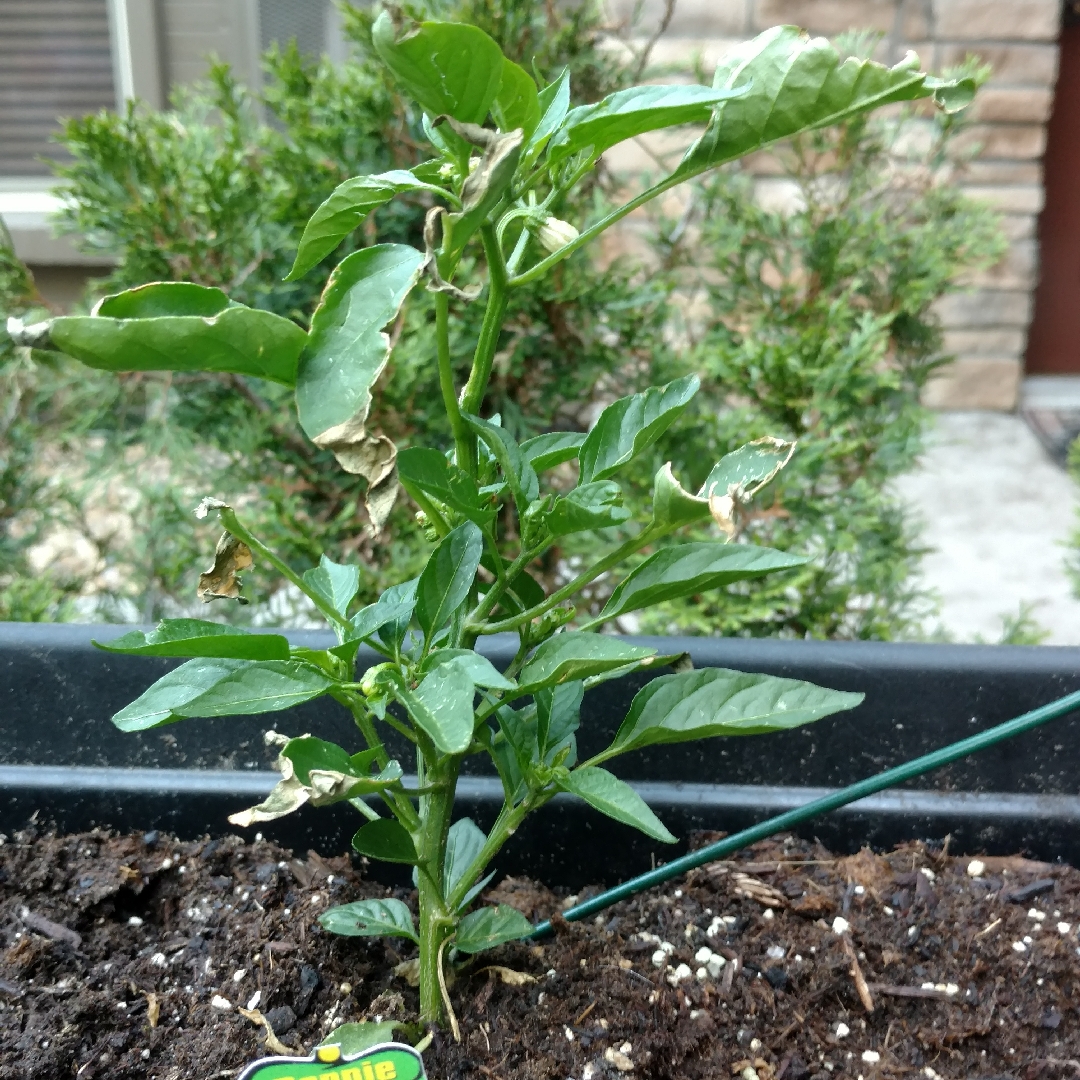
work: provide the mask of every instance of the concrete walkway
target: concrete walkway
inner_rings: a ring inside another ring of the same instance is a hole
[[[1065,570],[1069,535],[1080,526],[1077,511],[1080,489],[1061,468],[1052,462],[1020,416],[984,412],[938,413],[919,469],[899,479],[896,486],[924,524],[923,540],[932,551],[923,560],[923,581],[940,599],[940,627],[957,642],[973,641],[977,635],[990,642],[1000,639],[1003,616],[1016,616],[1022,603],[1032,605],[1031,616],[1049,635],[1044,643],[1080,645],[1080,605]]]

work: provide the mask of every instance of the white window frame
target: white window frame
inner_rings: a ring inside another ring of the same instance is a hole
[[[56,237],[51,222],[52,216],[62,204],[55,190],[55,181],[49,177],[0,177],[0,214],[10,234],[18,257],[32,266],[109,266],[112,259],[78,252],[68,237]],[[114,80],[118,109],[124,109],[128,100],[138,97],[157,109],[164,101],[159,24],[156,0],[107,0]]]

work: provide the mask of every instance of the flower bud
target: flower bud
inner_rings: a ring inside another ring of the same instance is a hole
[[[537,236],[542,246],[550,253],[554,253],[560,249],[578,238],[579,232],[574,226],[553,216],[548,216],[538,231]]]
[[[393,665],[389,663],[383,663],[369,668],[362,677],[360,686],[361,692],[365,697],[370,698],[382,692],[385,688],[382,678],[384,672],[391,670]]]

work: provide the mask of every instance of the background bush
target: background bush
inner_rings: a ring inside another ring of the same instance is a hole
[[[1002,248],[991,216],[942,182],[950,125],[936,120],[918,152],[898,149],[912,128],[897,118],[826,131],[781,155],[803,208],[787,216],[757,207],[750,177],[733,172],[695,190],[691,215],[657,225],[654,261],[642,270],[621,261],[603,271],[580,253],[536,286],[514,292],[489,402],[520,437],[526,413],[547,427],[586,428],[597,403],[692,369],[702,373],[706,391],[640,478],[645,490],[664,459],[687,481],[700,484],[709,463],[747,439],[770,433],[800,440],[800,450],[771,498],[744,526],[758,542],[805,551],[814,561],[802,571],[664,611],[653,627],[703,633],[892,637],[910,633],[925,602],[910,580],[918,557],[917,533],[886,482],[913,462],[925,422],[917,394],[942,357],[930,304],[967,270],[993,260]],[[133,374],[120,380],[8,353],[0,362],[21,388],[16,420],[6,423],[0,512],[8,569],[0,583],[0,618],[65,617],[77,593],[94,593],[94,617],[151,619],[191,608],[194,577],[216,539],[191,519],[190,508],[208,492],[241,506],[255,530],[300,570],[318,558],[326,535],[330,557],[364,562],[363,598],[375,598],[391,565],[398,579],[419,570],[428,548],[403,497],[380,538],[363,535],[362,483],[309,443],[294,422],[287,389],[234,376]],[[258,101],[218,65],[204,86],[177,96],[171,111],[106,112],[67,123],[62,138],[74,161],[59,171],[71,188],[63,225],[87,248],[119,259],[98,293],[157,279],[196,280],[306,324],[330,266],[351,248],[383,240],[418,243],[425,202],[395,199],[301,282],[282,282],[304,224],[317,205],[346,177],[422,161],[418,117],[405,108],[367,52],[369,13],[345,8],[354,57],[348,64],[309,63],[291,48],[270,51]],[[423,11],[478,23],[514,58],[548,78],[569,65],[579,100],[592,100],[637,80],[647,58],[602,46],[608,28],[591,0],[570,8],[526,0],[431,2]],[[378,424],[398,443],[447,441],[440,416],[428,295],[419,290],[402,316],[410,325],[376,395]],[[59,528],[91,544],[82,561],[35,577],[25,552]],[[250,594],[270,606],[213,610],[217,617],[302,622],[303,614],[255,573]],[[603,212],[613,184],[602,181],[558,214],[578,225]],[[32,285],[13,270],[1,308],[31,308]],[[551,553],[546,572],[555,579],[589,550],[571,547]],[[461,369],[483,312],[473,304],[455,350]]]

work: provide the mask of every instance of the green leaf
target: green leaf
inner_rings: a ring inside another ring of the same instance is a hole
[[[414,447],[400,451],[397,460],[399,479],[403,487],[416,499],[425,496],[435,499],[481,526],[489,522],[496,513],[496,508],[490,499],[480,494],[475,481],[468,473],[448,461],[442,453],[434,449]]]
[[[123,731],[140,731],[175,722],[183,718],[257,714],[285,709],[321,695],[334,686],[334,682],[313,666],[300,661],[259,661],[203,658],[191,660],[163,676],[137,699],[112,717],[112,722]]]
[[[341,183],[318,208],[307,223],[300,241],[293,266],[285,280],[290,281],[302,277],[337,247],[340,242],[360,225],[371,210],[391,200],[395,195],[411,191],[427,191],[445,198],[449,195],[444,189],[432,183],[426,183],[407,170],[393,170],[385,173],[355,177]]]
[[[717,668],[708,668],[656,678],[639,691],[611,746],[621,752],[656,744],[679,742],[715,736],[751,735],[790,729],[859,705],[865,695],[826,689],[807,682]]]
[[[471,745],[474,726],[473,702],[475,694],[475,686],[466,672],[453,664],[439,666],[423,678],[414,691],[399,687],[395,692],[416,723],[430,738],[442,754],[463,754]]]
[[[353,835],[352,846],[359,854],[387,862],[415,865],[419,861],[411,835],[395,818],[384,818],[364,825]]]
[[[639,666],[648,666],[656,655],[656,649],[631,644],[613,636],[579,631],[568,631],[554,635],[536,649],[519,674],[517,696],[542,688],[578,680],[635,663]]]
[[[539,690],[534,695],[536,710],[536,758],[550,765],[557,754],[565,748],[571,750],[562,763],[568,768],[572,768],[576,759],[576,740],[575,735],[580,723],[580,710],[585,688],[583,682],[577,681]]]
[[[233,304],[222,291],[186,283],[153,283],[103,299],[89,316],[61,316],[50,321],[50,336],[54,347],[91,367],[112,371],[155,370],[225,372],[258,377],[289,385],[295,383],[299,358],[308,337],[294,322],[271,313]]]
[[[430,654],[422,667],[422,671],[426,673],[440,666],[452,665],[463,671],[476,686],[502,690],[515,689],[516,683],[499,672],[487,658],[472,650],[446,648],[435,650]]]
[[[832,45],[823,38],[811,38],[794,26],[777,26],[730,50],[716,69],[713,85],[716,90],[750,86],[746,95],[717,105],[706,131],[686,152],[673,177],[684,179],[733,160],[776,141],[813,128],[835,124],[857,114],[889,103],[933,96],[944,104],[957,100],[955,95],[966,95],[965,83],[933,83],[917,69],[918,59],[910,56],[890,69],[876,62],[849,57],[842,62]]]
[[[666,601],[702,593],[737,581],[755,578],[806,564],[806,558],[772,549],[745,544],[731,544],[720,542],[698,542],[662,548],[655,552],[629,574],[614,590],[598,619],[605,620]]]
[[[508,905],[501,904],[494,907],[484,907],[465,916],[459,924],[454,944],[459,951],[469,954],[479,953],[505,943],[527,937],[533,930],[532,924],[521,912]]]
[[[377,610],[365,619],[365,614],[372,608],[363,608],[352,620],[357,632],[369,623],[378,622],[379,637],[385,644],[393,649],[400,649],[408,632],[416,604],[416,600],[419,578],[415,578],[397,585],[388,587],[380,596],[376,604],[371,606]]]
[[[520,157],[522,134],[519,129],[506,134],[493,135],[479,162],[464,182],[461,195],[462,209],[460,213],[446,215],[445,226],[451,235],[447,246],[447,257],[452,261],[461,253],[470,238],[485,224],[502,201],[509,188],[515,174]]]
[[[389,13],[384,11],[373,24],[372,41],[375,51],[410,97],[432,116],[447,114],[464,123],[483,124],[502,83],[504,57],[497,43],[477,27],[459,23],[430,21],[414,25],[403,33],[399,31]]]
[[[521,444],[520,449],[523,456],[533,467],[537,473],[553,468],[565,462],[577,458],[579,450],[586,437],[585,432],[555,431],[536,436]]]
[[[329,932],[345,936],[392,936],[408,938],[419,944],[410,910],[402,901],[395,899],[369,899],[331,908],[318,917],[319,924]]]
[[[522,128],[526,141],[532,135],[541,118],[539,98],[534,80],[525,70],[509,59],[505,59],[498,93],[491,107],[492,116],[503,133]]]
[[[385,1021],[378,1023],[363,1021],[343,1023],[333,1030],[317,1045],[321,1047],[335,1045],[340,1046],[342,1057],[347,1058],[355,1057],[374,1046],[393,1041],[395,1029],[405,1027],[403,1023],[396,1021]],[[359,1074],[359,1068],[350,1071]]]
[[[379,774],[372,774],[369,769],[377,754],[377,750],[367,750],[351,755],[342,747],[310,735],[289,739],[279,755],[291,762],[295,776],[305,785],[318,784],[318,773],[337,774],[348,779],[350,784],[340,800],[375,792],[391,785],[402,778],[402,770],[397,761],[391,761]],[[317,797],[311,800],[318,806]]]
[[[618,485],[612,481],[606,480],[584,484],[556,497],[550,510],[545,514],[544,519],[553,536],[558,537],[577,532],[595,530],[621,524],[630,518],[631,512],[621,506],[623,495]]]
[[[385,244],[359,250],[342,261],[331,274],[320,303],[312,318],[310,338],[300,360],[296,391],[297,414],[304,431],[318,446],[335,450],[340,460],[350,447],[362,447],[367,436],[364,429],[371,403],[371,388],[384,369],[390,353],[390,339],[381,329],[396,316],[406,296],[416,283],[425,260],[424,254],[407,245]],[[358,471],[342,461],[348,471]]]
[[[652,838],[665,843],[674,843],[678,840],[663,824],[633,788],[606,770],[598,767],[586,766],[569,773],[566,778],[558,780],[558,786],[563,790],[578,796],[594,808],[617,821],[633,826]]]
[[[463,418],[489,448],[496,459],[513,495],[519,514],[524,514],[529,504],[539,496],[539,483],[535,470],[512,436],[501,427],[479,417],[464,413]]]
[[[519,601],[522,611],[531,608],[543,602],[546,596],[542,586],[523,569],[514,577],[509,586],[509,592]],[[490,552],[485,551],[480,564],[494,576],[497,576],[494,560]],[[487,583],[478,581],[477,585],[481,592],[485,592],[490,587]]]
[[[686,491],[674,476],[669,461],[658,471],[654,480],[652,524],[657,527],[672,528],[706,519],[710,516],[710,508],[708,498],[697,495],[693,495]]]
[[[481,852],[487,840],[486,834],[470,818],[462,818],[452,824],[448,832],[444,862],[443,885],[444,895],[448,897]]]
[[[475,578],[483,550],[483,536],[479,527],[471,521],[458,526],[443,538],[430,556],[417,584],[416,619],[429,638],[446,623],[454,612],[467,598]]]
[[[93,641],[94,646],[105,651],[136,655],[175,657],[210,657],[255,660],[287,660],[289,656],[289,642],[284,636],[275,634],[252,634],[242,628],[195,619],[165,619],[158,623],[156,628],[148,633],[133,631],[105,643]]]
[[[700,386],[697,376],[690,375],[660,387],[653,387],[642,393],[620,399],[605,408],[585,440],[579,453],[581,484],[609,478],[634,457],[656,441],[682,413]]]
[[[305,584],[341,615],[345,615],[349,605],[359,589],[360,569],[357,565],[336,564],[322,554],[318,567],[310,569],[303,574]]]
[[[698,494],[706,499],[713,494],[730,495],[744,501],[750,498],[775,477],[789,462],[797,444],[774,438],[763,438],[751,442],[724,456],[710,473]]]
[[[749,88],[711,88],[693,84],[635,86],[613,93],[596,104],[580,106],[571,110],[549,144],[547,163],[553,165],[584,150],[594,159],[616,144],[654,130],[687,123],[703,124],[709,121],[715,106],[731,98],[744,96]]]
[[[321,806],[354,799],[392,787],[401,781],[402,771],[398,761],[391,761],[377,774],[371,774],[370,769],[377,752],[371,749],[351,756],[339,745],[306,735],[288,741],[279,754],[277,765],[283,776],[262,802],[246,810],[230,815],[229,821],[242,827],[274,820],[293,812],[306,804]]]
[[[975,97],[978,87],[977,81],[969,76],[954,80],[944,80],[928,75],[924,82],[924,88],[931,91],[936,105],[949,115],[962,111],[971,105]]]
[[[561,126],[569,110],[570,100],[569,69],[564,69],[559,76],[539,93],[538,100],[541,118],[536,128],[528,139],[521,158],[522,167],[526,170],[531,168],[556,130]]]

